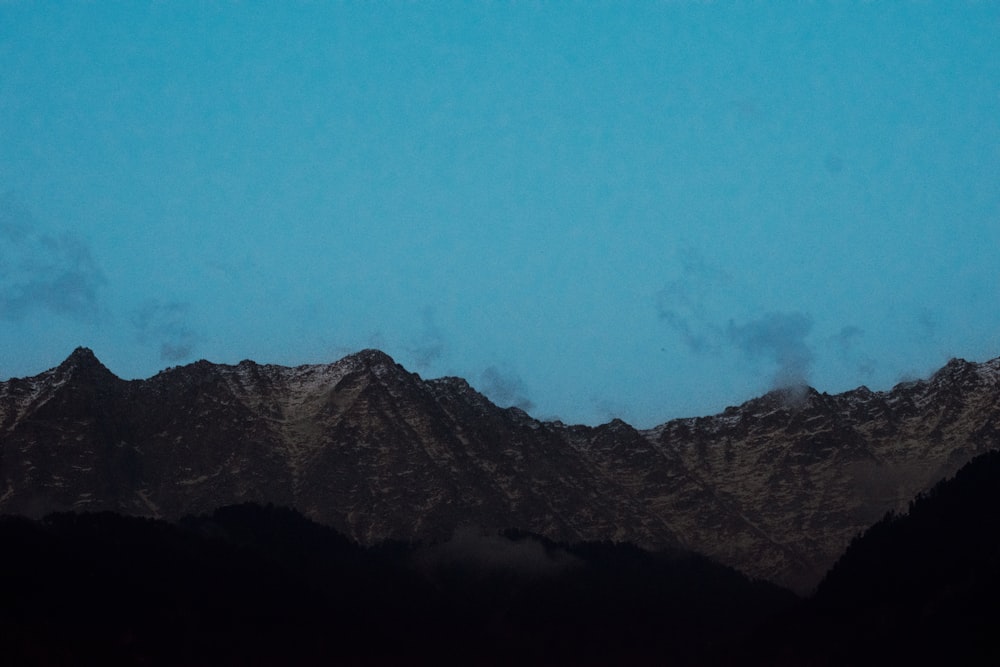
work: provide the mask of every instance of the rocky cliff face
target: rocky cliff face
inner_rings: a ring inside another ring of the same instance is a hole
[[[643,432],[617,420],[595,428],[537,421],[516,408],[500,409],[459,378],[424,380],[371,349],[330,364],[288,368],[245,361],[234,367],[200,362],[164,371],[147,380],[125,381],[114,376],[87,349],[80,348],[61,365],[37,376],[0,383],[0,512],[36,515],[55,510],[105,510],[173,518],[247,500],[292,506],[366,544],[383,539],[437,539],[466,523],[484,528],[518,527],[562,540],[625,540],[655,548],[685,547],[750,573],[803,591],[812,586],[858,532],[983,451],[1000,446],[1000,358],[980,365],[954,360],[928,380],[902,384],[885,393],[862,388],[833,397],[810,390],[771,393],[711,417],[675,420]]]

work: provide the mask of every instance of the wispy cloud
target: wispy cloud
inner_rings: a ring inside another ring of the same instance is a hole
[[[154,299],[146,302],[133,312],[132,321],[139,343],[159,345],[161,359],[170,362],[181,362],[192,358],[199,337],[191,325],[191,309],[189,304],[175,301],[164,303]]]
[[[695,248],[678,251],[679,277],[657,292],[655,305],[658,316],[689,351],[702,356],[735,353],[738,359],[773,369],[768,383],[774,390],[808,386],[818,351],[810,341],[814,323],[810,313],[793,310],[778,310],[726,320],[727,309],[753,301],[755,295],[744,293],[726,272],[709,264]],[[844,325],[837,334],[820,339],[823,354],[836,356],[862,377],[872,376],[877,363],[862,352],[860,345],[864,332],[858,326]],[[921,331],[934,331],[929,317],[923,317],[918,327]]]
[[[929,308],[925,307],[920,309],[915,318],[915,330],[917,338],[923,343],[936,343],[940,326],[939,318],[935,312]]]
[[[52,232],[42,229],[28,211],[7,197],[0,198],[0,319],[20,320],[42,310],[78,320],[95,320],[101,311],[99,291],[106,282],[104,274],[93,257],[85,239],[69,231]]]
[[[728,280],[726,274],[707,263],[697,249],[686,248],[677,252],[682,276],[670,282],[656,294],[656,307],[659,317],[679,336],[686,347],[697,354],[709,352],[717,347],[719,330],[712,322],[707,304],[713,291]]]

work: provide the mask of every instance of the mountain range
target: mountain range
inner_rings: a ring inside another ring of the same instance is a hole
[[[774,391],[713,416],[673,420],[643,431],[618,420],[594,427],[537,420],[518,408],[499,408],[460,378],[423,379],[378,350],[365,350],[330,364],[287,367],[244,361],[234,366],[199,362],[165,370],[149,379],[127,381],[114,376],[87,348],[78,348],[61,365],[35,376],[0,382],[0,513],[40,517],[54,511],[106,511],[174,520],[249,501],[290,507],[362,544],[386,541],[444,541],[464,525],[487,531],[516,527],[564,543],[595,541],[629,542],[652,550],[692,550],[755,577],[803,592],[812,590],[856,535],[983,452],[1000,447],[1000,358],[980,364],[954,359],[928,379],[901,383],[888,391],[854,390],[833,396],[805,387]]]

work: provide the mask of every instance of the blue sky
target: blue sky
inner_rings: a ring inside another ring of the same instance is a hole
[[[363,347],[379,347],[422,376],[461,375],[501,404],[521,404],[537,417],[595,424],[617,416],[644,428],[674,417],[714,413],[777,386],[806,382],[829,393],[865,384],[876,390],[929,373],[953,355],[979,361],[1000,355],[1000,9],[995,3],[400,3],[0,3],[0,356],[0,378],[35,374],[60,362],[77,345],[90,346],[113,372],[130,379],[199,359],[290,364],[327,362]]]

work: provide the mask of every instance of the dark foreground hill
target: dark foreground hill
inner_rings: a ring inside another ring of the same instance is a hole
[[[756,664],[781,665],[1000,665],[1000,452],[994,451],[974,459],[954,476],[913,500],[906,514],[888,515],[855,540],[820,584],[814,597],[796,608],[792,613],[774,620],[768,629],[760,633],[743,656],[753,655]]]
[[[760,622],[794,603],[794,596],[770,584],[752,582],[735,571],[690,554],[655,554],[627,545],[594,542],[567,547],[521,532],[485,535],[472,531],[461,532],[448,541],[427,547],[399,543],[365,548],[291,510],[243,504],[175,524],[106,513],[52,515],[40,520],[7,517],[0,520],[0,663],[21,665],[96,664],[174,665],[451,664],[702,664],[713,659],[720,647],[745,639]]]
[[[419,664],[879,665],[1000,665],[1000,451],[981,456],[912,502],[906,515],[890,514],[855,539],[810,599],[803,599],[687,552],[652,553],[630,545],[604,542],[564,545],[519,530],[495,534],[463,529],[446,541],[424,545],[397,542],[364,547],[292,510],[246,504],[171,523],[106,513],[51,515],[41,520],[0,517],[0,663],[21,665],[88,664],[208,665]]]

